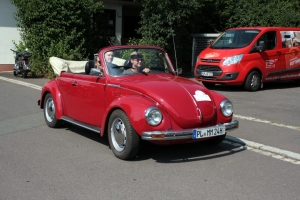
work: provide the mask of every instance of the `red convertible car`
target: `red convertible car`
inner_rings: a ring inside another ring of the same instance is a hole
[[[50,57],[50,63],[56,75],[55,80],[51,80],[43,86],[38,104],[44,111],[45,120],[48,126],[53,128],[61,126],[65,121],[103,135],[107,134],[110,147],[116,157],[126,160],[135,157],[138,152],[141,140],[147,140],[153,143],[164,145],[204,141],[211,144],[219,144],[225,138],[226,132],[238,128],[239,122],[233,119],[233,105],[227,98],[216,92],[209,90],[199,82],[178,76],[181,69],[174,68],[168,55],[162,48],[151,46],[131,46],[112,46],[101,49],[97,55],[96,61],[69,61],[54,57]]]

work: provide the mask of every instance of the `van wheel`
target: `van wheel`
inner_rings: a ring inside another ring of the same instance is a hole
[[[255,91],[259,90],[261,83],[261,76],[257,71],[253,71],[249,73],[245,81],[244,85],[244,89],[248,91]]]
[[[211,88],[215,86],[215,83],[209,82],[202,82],[203,85],[208,88]]]

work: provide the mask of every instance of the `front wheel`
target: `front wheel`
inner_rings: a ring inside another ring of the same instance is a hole
[[[250,91],[255,91],[259,90],[259,89],[261,85],[261,76],[258,71],[253,71],[249,73],[245,81],[244,86],[245,90]]]
[[[47,125],[52,128],[56,128],[61,126],[62,125],[62,121],[57,119],[56,116],[56,109],[54,100],[51,94],[49,93],[48,93],[45,98],[44,101],[44,117]]]
[[[116,157],[121,159],[123,160],[127,160],[132,158],[136,156],[138,152],[140,143],[140,138],[133,128],[127,116],[123,111],[119,110],[115,110],[111,115],[109,119],[108,128],[108,134],[109,144],[111,149]]]
[[[13,74],[15,77],[19,75],[18,74],[16,70],[13,70]]]

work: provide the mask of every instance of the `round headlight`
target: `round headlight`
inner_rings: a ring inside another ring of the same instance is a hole
[[[152,126],[157,126],[162,120],[162,115],[159,109],[155,107],[151,107],[147,109],[145,115],[147,122]]]
[[[233,107],[232,103],[228,100],[223,100],[220,104],[220,106],[222,113],[225,117],[228,117],[232,115],[233,113]]]

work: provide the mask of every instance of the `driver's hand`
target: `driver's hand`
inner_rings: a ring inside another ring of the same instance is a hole
[[[149,73],[150,72],[150,68],[145,68],[145,70],[144,68],[142,72],[145,73]]]

